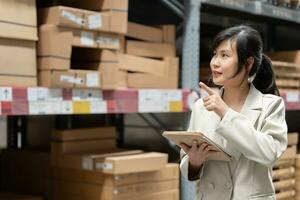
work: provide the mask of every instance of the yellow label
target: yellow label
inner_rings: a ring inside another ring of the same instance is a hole
[[[76,114],[83,114],[90,113],[90,102],[86,101],[74,101],[73,104],[73,113]]]
[[[182,112],[183,110],[183,105],[182,101],[170,101],[169,104],[169,111],[172,112]]]

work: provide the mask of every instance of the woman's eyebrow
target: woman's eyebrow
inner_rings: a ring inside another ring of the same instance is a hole
[[[229,49],[221,49],[217,51],[220,53],[231,53],[233,51]]]

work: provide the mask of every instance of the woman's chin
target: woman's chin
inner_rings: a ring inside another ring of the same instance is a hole
[[[222,86],[223,84],[223,82],[222,81],[213,79],[213,83],[218,86]]]

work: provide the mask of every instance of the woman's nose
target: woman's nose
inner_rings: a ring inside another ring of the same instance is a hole
[[[211,64],[212,68],[218,68],[220,66],[219,59],[218,58],[214,58],[211,60]]]

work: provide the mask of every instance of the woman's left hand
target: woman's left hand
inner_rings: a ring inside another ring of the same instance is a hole
[[[213,111],[222,118],[224,118],[223,117],[229,108],[228,106],[222,99],[218,93],[214,91],[209,87],[202,82],[199,83],[199,84],[201,88],[205,90],[208,94],[208,96],[203,98],[204,105],[207,110],[209,111]]]

